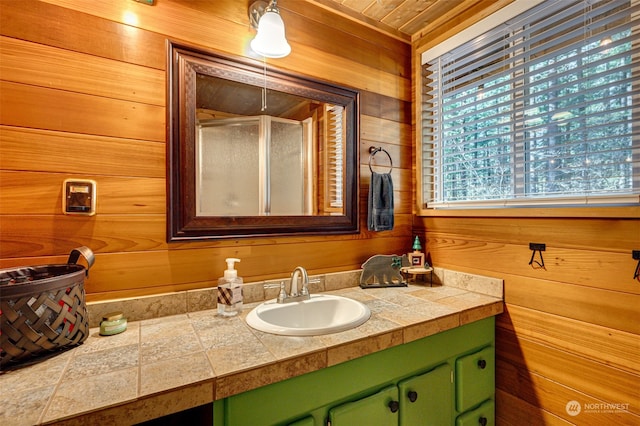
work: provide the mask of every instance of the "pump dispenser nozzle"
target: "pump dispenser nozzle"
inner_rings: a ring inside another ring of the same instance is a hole
[[[234,269],[235,265],[234,267],[235,262],[240,262],[240,259],[236,258],[227,258],[225,260],[227,264],[227,268],[224,272],[224,277],[227,278],[236,278],[237,276],[237,270]]]
[[[243,279],[238,277],[237,270],[233,269],[236,262],[240,262],[240,259],[234,258],[228,258],[224,260],[227,264],[227,268],[224,272],[224,276],[218,280],[218,289],[217,306],[219,315],[227,317],[236,315],[242,310],[243,302],[243,292],[242,287]]]

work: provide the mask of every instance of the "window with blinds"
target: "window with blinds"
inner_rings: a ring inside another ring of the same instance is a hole
[[[325,104],[326,128],[325,132],[327,144],[327,186],[328,202],[327,211],[331,211],[342,212],[343,202],[343,188],[344,182],[343,178],[344,168],[344,143],[345,139],[344,126],[344,107],[339,105],[333,105]]]
[[[640,194],[640,0],[606,0],[602,1],[548,0],[447,52],[423,63],[422,126],[422,199],[426,208],[523,205],[638,204]]]

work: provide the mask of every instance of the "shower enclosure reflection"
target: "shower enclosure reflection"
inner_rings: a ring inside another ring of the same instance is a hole
[[[314,213],[313,168],[313,158],[310,154],[313,146],[312,118],[300,121],[262,115],[253,117],[228,118],[217,120],[201,120],[197,126],[197,170],[196,203],[198,216],[244,216],[283,215],[308,215]]]

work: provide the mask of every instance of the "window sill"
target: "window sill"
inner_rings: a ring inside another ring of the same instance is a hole
[[[587,207],[543,207],[495,208],[476,208],[454,209],[456,208],[427,209],[419,208],[416,215],[420,217],[521,217],[525,218],[530,217],[553,218],[605,218],[640,219],[640,205],[634,205],[632,206],[613,206],[609,207],[601,206],[595,207],[591,206]]]

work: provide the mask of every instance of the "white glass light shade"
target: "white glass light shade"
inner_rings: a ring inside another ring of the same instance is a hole
[[[285,33],[284,23],[278,12],[267,10],[261,18],[260,18],[256,37],[251,42],[251,49],[256,53],[262,56],[272,58],[281,58],[286,56],[291,52],[291,48],[286,39]]]

